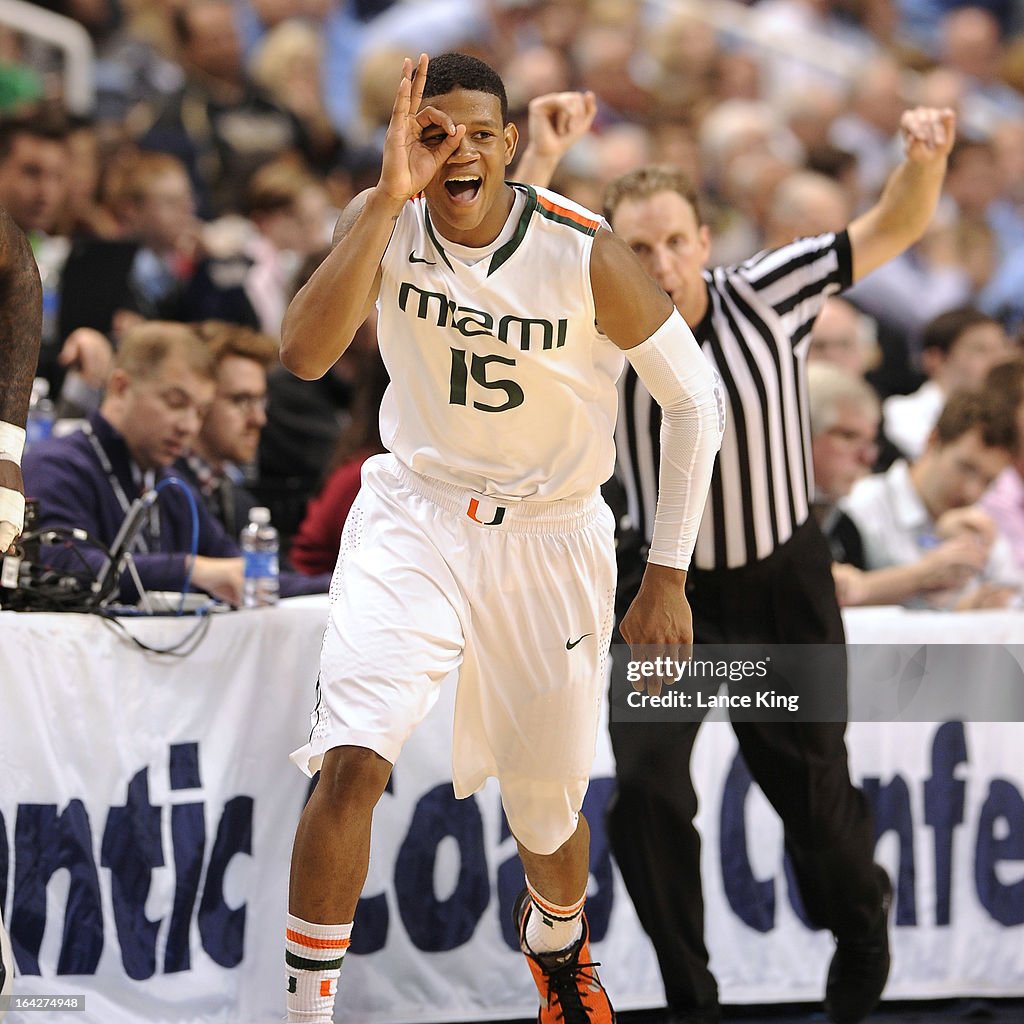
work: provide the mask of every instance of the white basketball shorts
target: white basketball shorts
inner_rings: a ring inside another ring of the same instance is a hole
[[[442,681],[454,670],[458,672],[452,762],[456,797],[470,796],[491,776],[498,778],[503,806],[514,835],[529,851],[551,854],[574,833],[588,782],[600,720],[613,615],[615,568],[612,515],[599,493],[580,501],[503,503],[415,473],[388,454],[370,458],[362,470],[362,488],[347,518],[331,590],[331,611],[322,649],[318,697],[309,744],[291,756],[308,775],[319,769],[325,751],[340,745],[365,746],[394,764],[407,738],[435,704]]]

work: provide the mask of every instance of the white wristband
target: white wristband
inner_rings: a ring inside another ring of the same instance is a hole
[[[21,534],[24,522],[25,499],[23,494],[13,489],[0,486],[0,557],[4,554],[14,539]]]
[[[25,429],[4,421],[0,421],[0,461],[11,461],[20,467],[22,454],[24,449],[26,433]]]

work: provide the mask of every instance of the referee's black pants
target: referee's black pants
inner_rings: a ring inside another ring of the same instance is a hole
[[[718,986],[708,968],[700,874],[700,839],[693,822],[698,802],[690,772],[690,757],[699,722],[631,723],[610,721],[618,787],[607,817],[610,843],[641,922],[655,947],[670,1009],[711,1021],[718,1019]],[[867,802],[849,778],[844,722],[733,721],[732,726],[749,770],[782,820],[786,844],[808,918],[816,925],[851,938],[866,934],[877,921],[882,894],[873,867],[874,830]],[[699,643],[844,644],[844,633],[830,569],[831,555],[817,525],[810,519],[767,559],[735,570],[689,572],[687,590],[694,617],[694,638]],[[846,709],[846,653],[836,650],[830,678],[813,680]]]

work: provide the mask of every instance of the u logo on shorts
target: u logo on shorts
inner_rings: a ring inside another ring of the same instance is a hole
[[[488,523],[478,517],[479,505],[479,500],[476,498],[470,498],[466,515],[472,520],[482,525],[491,526],[496,526],[501,524],[505,515],[506,507],[498,505],[495,508],[493,517]]]

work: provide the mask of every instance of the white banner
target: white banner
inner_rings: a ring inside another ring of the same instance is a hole
[[[322,601],[217,616],[188,657],[146,654],[94,617],[0,613],[0,900],[20,968],[14,991],[21,995],[85,995],[85,1012],[67,1021],[263,1024],[283,1019],[283,930],[290,846],[307,783],[286,757],[305,737],[325,613]],[[530,1018],[537,1004],[527,969],[512,945],[508,912],[523,877],[493,784],[469,801],[454,801],[448,775],[451,689],[404,752],[376,815],[371,867],[342,979],[337,1020],[373,1024]],[[1024,995],[1024,724],[852,725],[848,734],[853,770],[877,807],[880,857],[897,882],[891,998],[937,998],[959,995]],[[701,806],[709,949],[725,1002],[794,1001],[820,999],[832,938],[805,928],[790,897],[778,821],[747,777],[727,724],[708,722],[693,754]],[[607,853],[602,813],[613,782],[610,749],[602,734],[586,809],[594,838],[588,914],[605,984],[622,1010],[662,1004],[658,968]],[[128,622],[130,632],[152,646],[168,646],[187,637],[195,619]],[[6,1021],[25,1024],[49,1018],[12,1010]]]

